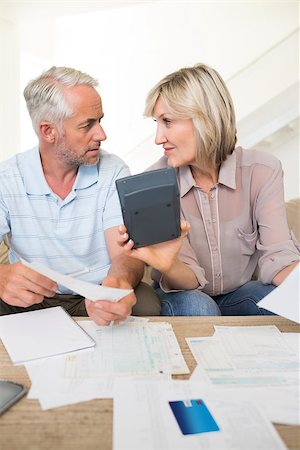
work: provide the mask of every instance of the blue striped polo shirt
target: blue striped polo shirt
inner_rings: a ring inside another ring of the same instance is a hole
[[[72,190],[67,197],[63,200],[54,193],[48,185],[44,176],[38,146],[30,150],[16,155],[10,159],[0,164],[0,243],[6,235],[10,250],[9,259],[11,263],[18,261],[21,257],[30,262],[42,263],[64,274],[85,270],[87,272],[77,277],[83,280],[96,283],[100,283],[106,275],[110,266],[110,260],[106,247],[104,236],[104,231],[123,222],[121,210],[114,180],[130,175],[128,166],[117,156],[102,150],[99,164],[92,166],[80,165]],[[62,293],[71,293],[68,289],[60,286],[58,290]]]

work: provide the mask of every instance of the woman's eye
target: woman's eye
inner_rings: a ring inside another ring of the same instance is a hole
[[[171,120],[167,118],[164,118],[163,120],[166,125],[169,125],[171,122]]]

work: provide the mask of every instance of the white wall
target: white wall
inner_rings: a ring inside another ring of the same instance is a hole
[[[0,96],[0,160],[6,159],[16,152],[20,151],[20,142],[19,93],[19,43],[18,28],[14,23],[0,17],[0,64],[1,69]]]
[[[298,76],[297,64],[298,58],[297,46],[284,45],[277,56],[270,60],[270,49],[283,43],[299,26],[299,5],[297,1],[280,2],[274,1],[247,2],[242,0],[238,2],[141,1],[133,5],[129,2],[116,2],[76,2],[51,3],[51,7],[42,1],[36,2],[6,2],[2,0],[1,5],[6,4],[5,15],[15,22],[20,35],[19,43],[21,58],[11,66],[5,77],[14,79],[19,72],[21,77],[20,88],[21,122],[21,137],[19,147],[12,145],[13,149],[23,150],[36,143],[36,138],[32,130],[21,93],[28,80],[53,64],[74,66],[99,78],[105,113],[104,125],[108,138],[104,146],[108,150],[118,154],[126,160],[134,173],[141,171],[162,154],[154,144],[154,125],[151,120],[142,118],[145,96],[152,85],[167,73],[180,67],[204,61],[216,68],[227,81],[235,102],[238,120],[245,119],[261,107],[274,95],[278,94]],[[19,123],[17,119],[1,128],[1,134],[6,140],[15,135],[14,124]],[[281,64],[281,59],[289,54],[288,63]],[[6,104],[14,96],[6,93]],[[278,151],[281,160],[285,158],[285,152]],[[77,14],[80,9],[87,11],[83,14]],[[292,195],[298,191],[289,189]]]

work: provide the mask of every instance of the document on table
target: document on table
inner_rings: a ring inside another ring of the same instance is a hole
[[[79,378],[70,378],[64,373],[66,362],[71,359],[73,354],[68,355],[55,357],[44,363],[40,361],[33,362],[26,364],[26,369],[31,380],[32,385],[28,394],[28,399],[38,399],[43,410],[54,408],[66,405],[73,404],[98,398],[113,398],[113,385],[114,381],[113,377],[105,376],[85,379]]]
[[[226,351],[234,365],[238,369],[280,370],[278,371],[287,370],[299,371],[299,357],[287,344],[281,333],[277,327],[273,325],[271,326],[245,326],[241,327],[237,326],[233,327],[227,326],[215,326],[215,335],[222,343],[222,345],[226,345]]]
[[[114,394],[113,429],[113,450],[139,450],[143,448],[150,450],[162,449],[167,450],[205,450],[209,449],[236,450],[270,449],[275,450],[281,450],[286,448],[276,430],[254,403],[242,400],[231,399],[227,396],[223,399],[221,393],[211,393],[188,381],[164,381],[156,383],[146,382],[136,382],[129,379],[119,379],[115,381]],[[183,434],[173,413],[169,402],[182,402],[182,409],[191,407],[193,400],[199,403],[204,403],[220,431],[201,432],[187,435]]]
[[[76,351],[95,346],[95,341],[78,325],[64,309],[58,306],[56,307],[8,315],[0,317],[0,337],[11,359],[14,364],[23,364],[28,361]]]
[[[59,284],[64,286],[69,289],[73,292],[78,294],[88,299],[93,301],[102,300],[107,300],[115,302],[119,300],[123,297],[133,292],[133,290],[127,289],[123,289],[111,288],[80,280],[68,275],[64,275],[40,263],[30,263],[22,259],[21,260],[22,264],[57,282]]]
[[[257,304],[258,306],[266,309],[276,314],[287,318],[290,320],[300,323],[300,264],[294,268],[294,269],[278,287],[271,292],[259,302]]]
[[[113,380],[119,376],[150,376],[155,377],[165,374],[168,378],[173,373],[190,373],[185,362],[171,325],[164,323],[127,322],[121,325],[102,327],[91,321],[79,321],[80,326],[96,341],[95,349],[91,352],[66,355],[61,358],[53,358],[34,365],[25,365],[32,381],[32,388],[29,393],[30,398],[38,397],[43,408],[45,409],[94,398],[107,398],[113,396]]]
[[[274,326],[258,326],[256,327],[215,327],[216,331],[213,337],[186,338],[187,342],[195,359],[199,365],[196,371],[198,379],[206,383],[221,387],[262,386],[282,386],[299,385],[299,357],[293,348],[289,347],[279,330]]]

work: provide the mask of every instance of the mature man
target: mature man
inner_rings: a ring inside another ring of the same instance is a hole
[[[89,315],[96,323],[103,325],[124,320],[133,310],[134,314],[159,314],[160,307],[158,298],[150,286],[139,284],[143,275],[143,264],[125,255],[117,242],[118,225],[123,221],[115,185],[115,179],[129,175],[129,169],[121,159],[100,149],[101,143],[107,138],[100,122],[104,116],[101,98],[96,89],[98,81],[88,75],[72,68],[53,67],[25,86],[24,94],[34,129],[38,137],[39,145],[0,164],[0,242],[6,237],[10,250],[9,265],[0,264],[0,314],[8,314],[60,305],[73,315]],[[76,295],[48,278],[32,270],[21,263],[20,258],[33,262],[42,263],[64,274],[75,273],[83,280],[119,288],[136,288],[135,292],[114,303],[103,299],[93,302]]]

